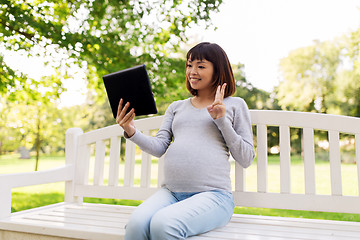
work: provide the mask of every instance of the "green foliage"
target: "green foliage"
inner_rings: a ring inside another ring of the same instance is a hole
[[[0,141],[7,144],[2,146],[2,151],[8,152],[16,150],[20,146],[24,146],[29,149],[33,148],[34,150],[38,145],[43,152],[51,152],[63,147],[64,132],[66,131],[61,124],[62,119],[61,114],[51,102],[45,103],[38,102],[34,105],[25,104],[18,102],[8,102],[4,101],[0,110],[4,117],[0,121],[0,129],[5,130],[0,132]]]
[[[112,117],[105,93],[102,79],[102,75],[142,63],[146,64],[151,77],[152,83],[160,114],[164,113],[170,99],[176,100],[188,95],[184,89],[184,61],[178,56],[180,43],[187,41],[186,30],[201,21],[210,27],[210,13],[217,10],[223,0],[179,1],[156,0],[152,1],[79,0],[71,1],[54,0],[26,1],[0,0],[0,48],[3,54],[14,52],[30,57],[40,57],[54,70],[53,74],[42,79],[32,79],[19,70],[13,69],[4,60],[4,56],[0,54],[0,110],[2,117],[0,121],[0,153],[15,150],[21,145],[44,151],[62,151],[64,144],[64,133],[67,128],[76,126],[88,131],[115,123]],[[85,72],[89,91],[86,105],[63,109],[58,109],[57,100],[63,91],[63,79],[70,78],[76,79],[76,71]]]
[[[332,112],[345,115],[350,116],[360,117],[360,100],[359,102],[360,96],[360,75],[356,72],[359,71],[355,69],[353,70],[344,70],[339,73],[336,80],[336,88],[331,96],[332,101]],[[341,109],[338,107],[341,106]]]
[[[316,112],[347,115],[360,117],[360,103],[358,100],[360,96],[360,84],[359,77],[360,71],[359,57],[360,29],[350,34],[339,37],[331,41],[325,41],[323,42],[315,41],[313,45],[297,49],[291,52],[288,57],[281,60],[280,68],[283,76],[283,80],[276,89],[277,98],[282,109],[300,111]]]
[[[330,106],[331,101],[326,98],[335,90],[335,80],[337,76],[337,71],[341,61],[341,51],[343,48],[342,42],[338,40],[323,42],[315,41],[313,45],[306,47],[297,49],[291,52],[288,57],[282,59],[280,66],[284,79],[280,84],[277,90],[277,95],[280,104],[284,109],[302,111],[313,111],[327,113]]]
[[[29,2],[23,1],[1,0],[0,5],[0,46],[10,51],[16,51],[29,56],[40,56],[45,59],[49,59],[48,64],[59,70],[62,74],[60,78],[71,77],[70,68],[76,66],[87,71],[88,87],[99,94],[104,94],[101,77],[106,74],[138,64],[145,63],[149,71],[155,74],[162,73],[157,70],[169,61],[170,54],[178,52],[180,43],[188,40],[184,32],[195,23],[203,22],[210,26],[210,13],[217,10],[223,0],[179,1],[156,0],[150,1],[136,1],[94,0],[90,1],[80,0],[71,1],[53,0]],[[38,82],[18,74],[19,82],[15,80],[16,72],[1,60],[1,71],[5,71],[4,77],[1,76],[0,95],[10,90],[14,92],[35,84],[41,86],[44,82]],[[165,85],[167,73],[172,72],[173,69],[170,64],[170,71],[155,80]]]

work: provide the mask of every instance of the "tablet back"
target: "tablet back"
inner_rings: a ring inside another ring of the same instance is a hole
[[[156,114],[157,110],[150,83],[148,75],[146,69],[145,65],[141,65],[109,74],[103,76],[104,83],[114,118],[116,118],[118,106],[121,97],[124,101],[124,105],[126,102],[130,102],[130,106],[128,110],[129,111],[134,107],[136,116],[152,114]]]

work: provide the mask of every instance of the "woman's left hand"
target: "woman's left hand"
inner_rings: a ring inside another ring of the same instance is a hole
[[[225,116],[226,112],[226,108],[224,104],[223,103],[224,96],[226,85],[226,83],[225,83],[221,86],[219,85],[216,92],[215,99],[213,103],[206,108],[213,119],[217,119]]]

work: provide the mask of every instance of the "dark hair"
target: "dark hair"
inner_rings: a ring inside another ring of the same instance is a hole
[[[214,68],[213,79],[212,78],[213,83],[212,87],[215,93],[217,87],[225,83],[227,84],[225,91],[224,98],[230,96],[234,94],[236,90],[236,86],[234,77],[231,65],[225,52],[220,46],[214,43],[203,42],[198,44],[189,50],[187,54],[187,61],[202,60],[206,60],[212,63]],[[186,75],[186,86],[189,91],[193,96],[197,96],[197,90],[192,88]]]

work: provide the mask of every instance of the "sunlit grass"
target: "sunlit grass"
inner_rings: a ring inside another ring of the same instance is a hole
[[[261,208],[239,207],[235,207],[234,213],[241,214],[259,215],[268,216],[290,217],[297,218],[321,219],[331,220],[344,221],[349,221],[360,222],[360,214],[335,213],[325,212],[302,211],[296,210],[271,209]]]

